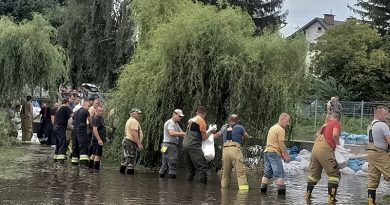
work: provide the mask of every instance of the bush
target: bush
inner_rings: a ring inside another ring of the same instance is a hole
[[[16,142],[17,133],[15,128],[9,119],[7,114],[4,110],[0,109],[0,146],[10,146],[15,144]]]

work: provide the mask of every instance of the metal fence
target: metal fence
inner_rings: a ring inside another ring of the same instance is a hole
[[[358,101],[339,101],[342,106],[342,115],[346,117],[356,118],[360,119],[361,127],[367,126],[363,124],[363,119],[372,119],[374,112],[374,108],[379,105],[385,105],[390,106],[390,101],[378,101],[374,102]],[[314,126],[316,126],[323,121],[323,117],[326,113],[326,106],[328,101],[320,100],[316,100],[312,101],[308,101],[304,103],[303,108],[303,117],[314,117]]]

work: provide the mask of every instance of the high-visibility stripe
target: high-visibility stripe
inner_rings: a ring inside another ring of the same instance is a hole
[[[83,160],[89,160],[88,155],[80,155],[80,161]]]
[[[60,160],[65,160],[66,158],[66,156],[64,155],[57,155],[57,159]]]
[[[329,178],[328,176],[328,181],[331,182],[335,182],[339,183],[339,179],[340,180],[338,177],[334,177],[330,176]]]
[[[58,155],[54,155],[53,159],[54,157],[54,159],[58,159]]]
[[[76,157],[72,157],[71,162],[75,162],[75,163],[79,162],[79,159]]]
[[[311,182],[318,182],[318,181],[315,177],[308,175],[308,181]]]
[[[240,185],[239,188],[239,190],[248,190],[249,188],[249,186],[247,185]]]

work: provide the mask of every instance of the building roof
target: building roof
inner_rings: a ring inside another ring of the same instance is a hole
[[[317,17],[315,18],[298,30],[291,35],[292,36],[293,36],[301,31],[303,31],[307,29],[315,23],[317,22],[326,30],[328,30],[334,28],[334,27],[343,23],[345,22],[343,21],[334,20],[334,24],[333,25],[325,23],[324,18],[319,18]]]

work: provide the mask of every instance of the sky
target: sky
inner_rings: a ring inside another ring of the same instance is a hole
[[[284,28],[281,29],[281,33],[285,36],[288,36],[313,19],[317,17],[323,18],[323,14],[327,13],[331,13],[335,15],[335,20],[343,21],[347,18],[353,16],[357,17],[354,13],[347,8],[347,5],[351,5],[355,4],[357,0],[285,0],[283,10],[288,10],[288,15],[286,20],[287,24]]]

